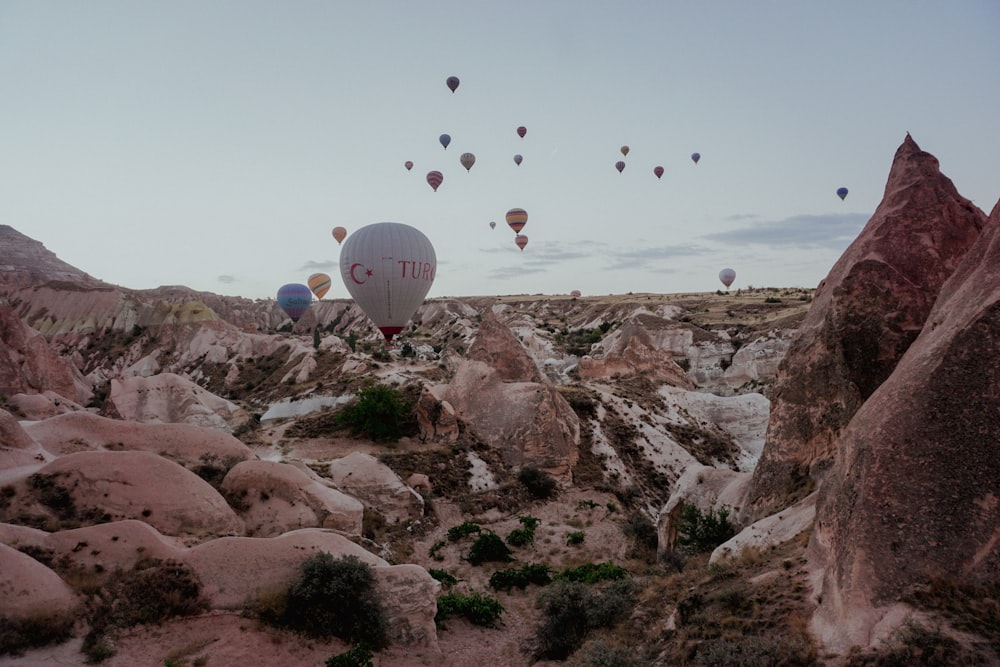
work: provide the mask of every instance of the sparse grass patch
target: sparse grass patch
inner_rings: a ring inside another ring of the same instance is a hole
[[[60,643],[70,638],[75,618],[69,615],[52,613],[47,615],[40,615],[22,619],[10,619],[6,617],[0,616],[0,655],[21,655],[25,650]]]

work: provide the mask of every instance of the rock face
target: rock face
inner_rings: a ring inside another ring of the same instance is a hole
[[[251,419],[246,410],[202,388],[193,382],[173,373],[162,373],[149,377],[131,377],[120,380],[112,379],[108,398],[102,411],[105,415],[125,420],[149,423],[183,423],[231,432],[236,428],[247,423]]]
[[[100,284],[97,280],[61,260],[41,243],[22,234],[8,225],[0,224],[0,244],[5,249],[0,261],[0,283],[7,285],[29,285],[47,281],[66,281],[74,283],[83,283]]]
[[[781,364],[772,397],[772,411],[764,451],[755,472],[750,497],[753,518],[763,517],[805,495],[833,459],[838,437],[857,410],[887,378],[920,331],[942,286],[978,237],[987,217],[957,191],[951,181],[940,172],[937,158],[922,152],[909,135],[896,152],[882,201],[863,231],[845,252],[816,291],[811,309]]]
[[[599,357],[585,356],[580,359],[579,373],[581,378],[600,378],[642,375],[658,382],[690,389],[695,388],[684,371],[654,340],[644,322],[660,319],[646,316],[642,318],[634,318],[609,337],[604,346],[605,351]]]
[[[66,619],[78,605],[76,596],[66,583],[54,572],[35,559],[0,542],[0,619],[21,620],[36,618],[54,619],[59,618]]]
[[[329,463],[329,476],[337,488],[361,500],[366,505],[382,514],[390,524],[424,516],[424,502],[422,497],[407,485],[389,468],[370,455],[358,451]]]
[[[938,581],[959,586],[997,582],[1000,565],[1000,380],[995,360],[1000,359],[1000,204],[996,205],[984,233],[943,288],[923,330],[892,373],[857,412],[841,438],[836,462],[820,489],[812,545],[813,559],[826,565],[817,629],[828,645],[841,649],[865,642],[888,608],[915,587]]]
[[[86,403],[93,394],[80,373],[68,363],[53,349],[42,335],[22,323],[11,308],[0,305],[0,395],[8,396],[20,393],[36,394],[47,390],[52,391],[72,401]]]
[[[565,481],[569,481],[578,456],[579,419],[567,402],[544,376],[507,327],[500,322],[491,310],[483,318],[477,337],[449,385],[435,388],[435,396],[453,405],[459,417],[474,428],[479,437],[498,450],[509,464],[518,467],[531,464]]]

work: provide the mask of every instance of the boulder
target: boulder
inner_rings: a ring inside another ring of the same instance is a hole
[[[398,475],[371,455],[359,452],[354,452],[344,457],[331,461],[328,468],[330,477],[334,485],[339,489],[362,501],[366,506],[378,511],[390,524],[424,516],[424,500],[419,494],[402,482]]]
[[[987,217],[957,191],[951,181],[940,172],[937,158],[921,150],[908,134],[894,157],[882,201],[864,229],[818,286],[810,309],[781,364],[772,395],[772,410],[764,450],[755,471],[750,499],[753,518],[760,518],[791,504],[808,494],[833,462],[838,438],[857,410],[889,376],[925,324],[929,311],[944,283],[979,236]]]
[[[50,624],[67,623],[79,605],[77,598],[71,589],[57,574],[34,558],[4,544],[0,544],[0,619],[12,621],[37,620],[45,619]]]
[[[421,441],[438,441],[448,443],[456,442],[459,434],[458,420],[453,406],[448,402],[437,399],[429,387],[423,386],[415,408]]]
[[[149,377],[136,376],[111,380],[109,395],[102,411],[105,415],[128,421],[136,421],[146,423],[183,423],[230,432],[248,422],[251,418],[246,411],[227,400],[215,395],[182,376],[171,373],[162,373]]]
[[[352,534],[361,535],[364,506],[361,502],[337,490],[307,467],[271,461],[250,460],[239,463],[230,470],[222,482],[222,490],[229,498],[238,498],[238,507],[248,535],[260,537],[270,537],[300,528],[313,527],[337,529]]]

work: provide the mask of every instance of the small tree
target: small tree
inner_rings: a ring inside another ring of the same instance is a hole
[[[317,323],[313,328],[313,343],[314,349],[319,349],[320,343],[320,333],[319,326]]]
[[[354,435],[363,434],[377,442],[395,442],[403,435],[403,424],[410,412],[412,406],[400,396],[399,391],[385,385],[375,384],[361,389],[357,394],[356,401],[346,407],[337,415],[338,424],[349,427]]]
[[[695,552],[700,552],[712,550],[736,534],[736,528],[728,519],[730,512],[729,508],[723,507],[716,512],[710,508],[704,514],[695,505],[687,505],[684,509],[678,529],[677,544]]]

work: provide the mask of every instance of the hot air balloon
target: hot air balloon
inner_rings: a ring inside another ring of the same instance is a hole
[[[324,295],[328,292],[331,286],[331,277],[325,273],[315,273],[310,275],[307,281],[308,286],[317,299],[322,299]]]
[[[305,285],[292,283],[284,285],[277,291],[277,301],[279,305],[293,322],[297,322],[304,313],[308,310],[312,300],[312,293],[309,287]]]
[[[489,225],[491,229],[495,229],[496,225],[496,223],[495,221],[491,221],[489,224]]]
[[[447,134],[443,134],[439,136],[439,141],[446,150],[448,146],[451,142],[451,136]]]
[[[516,131],[519,137],[523,138],[526,134],[527,130],[525,126],[519,126]]]
[[[400,332],[423,301],[433,282],[436,271],[436,255],[430,240],[419,230],[409,225],[393,222],[381,222],[362,227],[354,232],[344,245],[340,255],[340,270],[344,284],[358,306],[365,312],[389,342],[395,334]]]
[[[619,172],[620,173],[622,173],[626,165],[624,161],[620,161],[616,162],[615,167]]]
[[[515,154],[513,158],[515,164],[519,166],[521,163],[523,159],[522,155],[519,154]]]
[[[411,170],[413,166],[413,162],[411,161],[407,161],[404,163],[404,167],[408,170],[407,171]]]
[[[517,234],[515,238],[515,242],[522,252],[526,246],[528,242],[528,236],[521,234]]]
[[[332,234],[333,237],[337,242],[340,245],[348,233],[345,228],[341,226],[333,227]]]
[[[449,89],[454,93],[459,85],[460,81],[458,77],[450,76],[446,79],[446,83]]]
[[[571,297],[577,298],[582,296],[582,294],[580,290],[573,290],[569,293]]]
[[[427,173],[426,179],[428,183],[436,193],[436,191],[443,181],[443,176],[441,172],[437,171],[431,171]]]
[[[526,223],[528,218],[528,214],[524,209],[518,208],[511,208],[506,214],[506,219],[507,223],[515,233],[519,233]]]
[[[699,162],[700,158],[700,153],[695,153],[691,154],[691,158],[696,165]]]
[[[664,168],[661,166],[656,166],[653,170],[654,175],[659,179],[661,178],[664,172]]]
[[[848,189],[845,187],[840,187],[836,192],[837,195],[843,200],[845,199],[848,193]]]
[[[726,287],[728,289],[734,281],[736,277],[736,273],[732,268],[726,268],[721,270],[719,274],[719,279]]]
[[[630,151],[630,149],[628,145],[624,145],[622,146],[621,146],[620,150],[623,155],[627,157],[627,156]]]
[[[476,161],[475,155],[467,152],[468,153],[463,153],[460,157],[460,162],[469,172]]]

